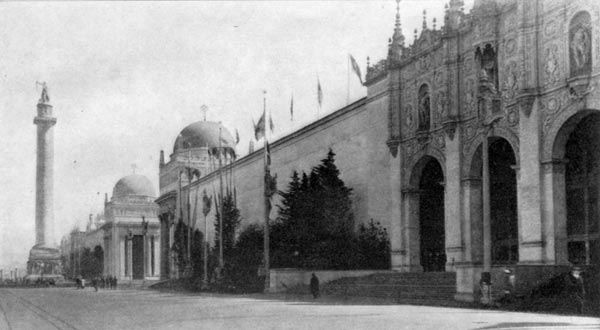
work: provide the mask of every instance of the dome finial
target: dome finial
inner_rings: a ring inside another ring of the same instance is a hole
[[[424,8],[423,13],[423,31],[427,29],[427,25],[426,16],[427,12]]]
[[[397,3],[396,10],[396,14],[395,27],[396,29],[400,29],[401,27],[400,16],[400,12],[399,8],[400,0],[396,0],[396,5]]]
[[[203,112],[203,120],[206,121],[206,114],[208,110],[208,106],[207,106],[204,104],[203,104],[200,109],[201,109],[201,112]]]

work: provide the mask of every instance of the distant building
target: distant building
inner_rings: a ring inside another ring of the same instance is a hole
[[[155,192],[150,181],[145,176],[133,174],[122,178],[115,184],[111,200],[106,199],[103,215],[99,215],[94,219],[90,218],[85,231],[73,230],[68,237],[64,237],[61,245],[63,258],[68,264],[67,276],[74,277],[80,275],[84,270],[81,264],[86,249],[100,263],[97,267],[100,276],[115,276],[121,280],[157,280],[160,276],[160,241],[159,222],[157,217],[158,205],[154,203]]]
[[[164,152],[161,151],[159,164],[160,196],[155,202],[160,205],[161,235],[162,239],[161,244],[161,273],[163,278],[176,278],[180,276],[183,269],[178,268],[171,248],[174,241],[174,224],[180,220],[187,224],[187,219],[195,217],[191,206],[196,202],[196,195],[193,196],[187,193],[187,188],[183,190],[179,187],[188,187],[190,182],[214,172],[219,168],[219,158],[223,166],[231,163],[235,158],[235,142],[233,136],[224,126],[219,123],[204,120],[193,123],[184,128],[176,138],[172,153],[165,163]],[[204,231],[202,220],[196,220],[196,227]],[[212,186],[206,190],[208,194],[213,194],[218,187]],[[196,211],[195,218],[202,218],[202,211]],[[212,230],[212,218],[208,218],[210,222],[208,226]],[[203,196],[199,196],[200,204]]]

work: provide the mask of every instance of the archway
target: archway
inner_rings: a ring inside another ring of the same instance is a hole
[[[144,237],[141,235],[134,235],[132,241],[132,279],[136,280],[137,279],[144,279]]]
[[[419,209],[420,255],[421,265],[424,272],[444,271],[446,262],[445,247],[444,204],[444,177],[441,166],[436,159],[429,157],[426,162],[421,172],[419,183]]]
[[[513,168],[516,164],[515,152],[509,141],[501,137],[495,136],[488,139],[489,146],[488,151],[489,159],[490,227],[491,240],[490,244],[492,265],[498,265],[515,264],[518,260],[518,234],[517,191],[516,174]],[[472,256],[474,261],[482,261],[484,247],[483,242],[483,201],[482,172],[483,168],[482,153],[482,145],[479,145],[473,155],[470,167],[470,216],[473,220],[471,224],[473,246],[474,250]]]
[[[600,236],[599,232],[600,222],[599,218],[600,198],[599,190],[600,186],[600,124],[600,114],[593,113],[581,118],[573,118],[563,126],[570,131],[564,147],[564,157],[566,161],[565,171],[566,232],[568,261],[574,264],[589,265],[600,265]]]
[[[515,154],[511,146],[508,141],[502,138],[497,138],[490,141],[489,152],[490,194],[490,213],[492,260],[492,264],[514,264],[519,261],[518,248],[518,226],[517,203],[517,189],[516,174],[513,168],[516,164]]]

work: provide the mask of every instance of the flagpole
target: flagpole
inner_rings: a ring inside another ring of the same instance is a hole
[[[188,149],[187,158],[187,167],[186,172],[188,180],[187,202],[187,213],[188,223],[187,256],[187,263],[186,267],[187,275],[191,277],[191,183],[192,179],[191,170],[191,149]],[[187,147],[190,148],[189,142]]]
[[[223,187],[222,164],[222,145],[221,141],[222,129],[220,124],[219,126],[219,148],[218,152],[219,168],[220,193],[220,198],[219,196],[220,201],[219,206],[220,211],[219,232],[220,237],[219,242],[219,277],[220,277],[224,265],[223,254],[223,224],[224,220],[223,207]]]
[[[320,81],[318,73],[317,72],[318,86],[318,92],[317,99],[318,103],[317,114],[317,121],[319,118],[320,114],[321,102],[319,96],[319,89],[321,88],[320,83]]]
[[[348,55],[347,62],[347,106],[349,103],[349,96],[350,90],[349,92],[350,76],[350,72],[349,74],[350,66],[350,58]]]
[[[267,157],[267,137],[268,131],[266,128],[266,117],[265,119],[265,129],[263,145],[264,176],[264,219],[265,223],[264,232],[264,258],[265,280],[265,292],[268,292],[270,287],[270,254],[269,256],[270,242],[269,223],[270,203],[268,195],[268,176],[270,175],[268,166]],[[266,113],[266,91],[263,91],[263,115],[267,114]]]

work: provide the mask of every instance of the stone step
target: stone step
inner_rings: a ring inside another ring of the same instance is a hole
[[[380,273],[362,277],[354,278],[344,278],[333,281],[326,284],[322,287],[322,292],[326,294],[342,296],[353,296],[376,297],[390,299],[396,302],[421,304],[444,305],[450,305],[454,304],[454,296],[456,292],[456,275],[453,273],[398,273],[391,272],[387,273]]]

